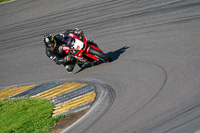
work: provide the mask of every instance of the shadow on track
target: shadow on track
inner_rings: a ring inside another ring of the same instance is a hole
[[[112,59],[113,61],[117,60],[121,54],[125,52],[127,48],[128,50],[129,46],[125,46],[115,51],[109,52],[106,54],[109,55]]]
[[[125,46],[115,51],[112,51],[105,54],[109,55],[112,59],[112,62],[118,59],[120,55],[126,51],[127,48],[128,50],[129,46]],[[90,68],[90,67],[99,65],[105,62],[101,61],[99,62],[92,65],[92,66],[89,64],[84,65],[80,70],[75,73],[76,74],[84,70],[85,69]]]

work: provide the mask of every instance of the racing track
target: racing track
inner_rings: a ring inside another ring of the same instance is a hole
[[[200,129],[200,59],[200,4],[199,0],[114,0],[105,0],[101,1],[93,0],[75,0],[71,1],[57,0],[56,3],[52,0],[16,0],[16,1],[0,5],[0,63],[1,88],[15,85],[56,80],[78,80],[95,83],[97,87],[104,86],[108,93],[99,105],[91,110],[89,114],[68,130],[66,132],[76,133],[80,132],[89,133],[185,133],[193,133]],[[93,67],[80,70],[76,67],[73,74],[68,74],[62,66],[57,66],[46,57],[42,43],[42,38],[44,34],[49,33],[56,34],[75,27],[79,27],[83,29],[87,37],[96,41],[114,60],[113,62],[101,64]]]

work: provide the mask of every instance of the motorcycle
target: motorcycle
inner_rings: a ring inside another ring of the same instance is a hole
[[[63,46],[63,52],[64,50],[66,54],[69,54],[69,52],[72,52],[72,56],[76,59],[77,64],[81,64],[94,63],[101,61],[107,62],[111,62],[112,60],[113,59],[106,54],[104,53],[103,52],[95,43],[91,42],[87,42],[86,38],[83,36],[78,37],[76,34],[70,33],[69,32],[68,36],[74,38],[75,40],[71,45],[72,47]]]

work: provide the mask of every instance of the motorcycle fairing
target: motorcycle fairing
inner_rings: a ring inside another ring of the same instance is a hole
[[[82,37],[81,38],[81,39],[74,34],[72,33],[70,33],[67,35],[73,38],[81,45],[83,44],[82,50],[81,48],[78,49],[80,49],[79,51],[75,53],[75,57],[78,58],[83,56],[83,54],[92,59],[96,60],[99,58],[89,53],[90,48],[92,47],[92,48],[97,50],[100,51],[102,50],[94,46],[89,46],[88,48],[87,43],[87,42],[84,36]],[[63,49],[68,55],[68,52],[71,50],[78,50],[76,49],[71,48],[71,49],[67,47],[64,46]],[[82,44],[80,43],[81,41],[82,43]],[[85,54],[84,52],[85,50]]]

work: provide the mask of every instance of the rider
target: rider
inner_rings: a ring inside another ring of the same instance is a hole
[[[54,36],[53,36],[50,34],[46,34],[43,39],[43,42],[46,47],[46,55],[57,64],[59,65],[63,64],[66,69],[68,72],[72,72],[75,66],[76,61],[74,57],[70,55],[70,51],[69,54],[67,54],[63,51],[62,46],[68,46],[70,47],[71,42],[75,40],[67,35],[70,33],[72,33],[76,35],[81,38],[82,36],[83,38],[83,30],[76,28],[73,30],[68,30],[63,34],[58,34]],[[87,39],[86,41],[89,42],[94,42],[92,41]],[[80,68],[83,65],[79,64],[78,64]]]

